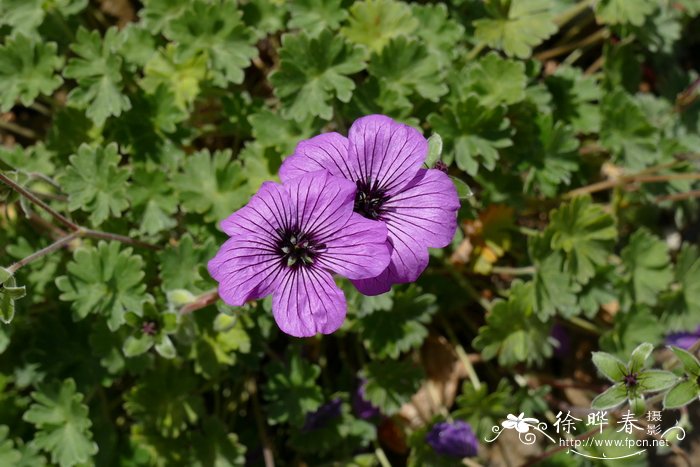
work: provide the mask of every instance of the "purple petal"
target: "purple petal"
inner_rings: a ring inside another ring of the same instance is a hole
[[[325,239],[329,233],[335,232],[343,228],[352,214],[356,189],[356,185],[348,180],[330,175],[327,171],[323,170],[308,173],[292,179],[283,185],[294,207],[291,225],[296,226],[302,231],[313,236],[317,239]]]
[[[453,422],[444,422],[436,423],[426,435],[426,441],[433,449],[437,453],[446,456],[457,458],[473,457],[477,455],[478,451],[478,441],[472,429],[471,425],[461,420],[456,420]]]
[[[236,236],[225,242],[215,256],[208,264],[209,273],[219,284],[219,294],[224,302],[232,306],[240,306],[249,300],[260,298],[269,294],[277,287],[282,276],[282,265],[278,254],[274,252],[270,244],[254,236],[247,238]]]
[[[310,337],[318,333],[329,334],[337,330],[343,323],[346,312],[346,302],[344,294],[336,285],[328,272],[315,268],[301,268],[294,270],[288,270],[279,287],[273,294],[273,301],[272,310],[277,324],[283,332],[296,337]]]
[[[388,117],[381,115],[372,115],[358,119],[354,122],[349,131],[349,159],[357,165],[360,177],[363,181],[375,183],[389,195],[396,193],[414,178],[424,161],[427,154],[428,145],[426,140],[419,131],[409,126],[397,122]]]
[[[441,248],[447,246],[453,239],[457,226],[456,214],[460,206],[456,188],[448,176],[441,171],[432,169],[428,170],[421,169],[412,181],[398,193],[390,198],[384,205],[386,212],[383,216],[388,225],[393,237],[404,234],[412,237],[428,247]]]
[[[283,186],[273,182],[265,182],[251,199],[248,204],[221,222],[221,229],[230,236],[244,236],[265,241],[269,240],[276,230],[289,224],[292,218],[292,207],[290,198]]]
[[[666,344],[676,346],[686,350],[690,349],[700,338],[700,326],[694,331],[669,333],[666,337]]]
[[[359,279],[375,277],[388,267],[390,259],[390,251],[387,241],[387,228],[385,224],[367,219],[353,212],[348,222],[339,231],[330,233],[325,239],[321,239],[325,244],[327,249],[319,259],[319,264],[324,267],[351,279]]]
[[[356,168],[349,163],[348,156],[348,140],[343,136],[334,132],[319,135],[308,140],[303,141],[298,144],[293,155],[285,159],[279,171],[280,179],[284,182],[306,173],[325,169],[333,175],[351,180],[355,179]]]
[[[377,278],[353,282],[361,293],[368,295],[374,295],[386,292],[390,289],[392,284],[414,282],[426,268],[429,261],[428,247],[418,241],[402,226],[393,225],[388,223],[389,233],[389,240],[392,245],[391,260],[388,268]]]

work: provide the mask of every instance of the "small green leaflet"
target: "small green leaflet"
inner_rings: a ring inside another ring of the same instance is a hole
[[[309,363],[295,352],[285,366],[282,362],[273,361],[266,369],[267,379],[263,392],[267,405],[267,414],[269,422],[273,424],[288,422],[298,427],[303,425],[307,413],[314,411],[320,407],[323,401],[323,397],[320,388],[315,382],[321,372],[319,366]]]
[[[415,30],[419,23],[412,15],[411,9],[406,3],[393,0],[366,0],[355,2],[349,9],[350,15],[349,24],[341,29],[341,33],[351,42],[366,46],[370,51],[378,52],[393,38],[409,34]]]

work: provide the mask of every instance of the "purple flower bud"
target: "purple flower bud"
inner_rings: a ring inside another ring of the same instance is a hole
[[[362,419],[367,420],[380,416],[380,410],[365,398],[365,390],[366,380],[362,380],[352,398],[352,403],[353,411],[357,417]]]
[[[469,457],[473,457],[477,455],[478,447],[478,441],[470,425],[466,421],[457,420],[453,422],[444,422],[436,423],[426,435],[426,440],[436,453],[447,456],[459,458]]]
[[[333,420],[341,416],[342,399],[336,398],[320,407],[319,409],[314,412],[309,412],[306,416],[305,422],[302,431],[306,432],[316,430],[325,427]]]
[[[700,338],[700,326],[693,332],[679,332],[668,334],[666,337],[666,344],[676,346],[681,348],[687,350],[693,346]]]
[[[448,166],[443,161],[439,160],[437,161],[436,161],[433,167],[433,168],[438,170],[444,173],[447,173],[448,171]]]
[[[554,355],[561,359],[565,359],[569,354],[571,350],[571,345],[569,333],[565,327],[558,323],[555,323],[552,328],[550,332],[550,337],[554,338],[558,343],[554,348]]]

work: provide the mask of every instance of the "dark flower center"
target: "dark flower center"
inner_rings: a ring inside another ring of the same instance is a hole
[[[626,374],[624,378],[624,382],[627,387],[633,387],[637,385],[638,383],[638,377],[637,373],[634,373],[630,374]]]
[[[366,218],[373,220],[379,219],[386,211],[383,206],[389,198],[384,190],[380,188],[368,181],[356,181],[357,189],[354,206],[354,211]]]
[[[320,253],[326,249],[326,244],[316,242],[311,235],[306,234],[295,228],[283,230],[281,228],[278,232],[279,236],[279,240],[277,246],[277,251],[281,258],[284,265],[291,268],[297,268],[301,266],[308,266],[312,265]]]
[[[143,334],[145,334],[151,336],[155,335],[157,331],[157,323],[156,323],[152,321],[144,321],[142,325],[142,330]]]

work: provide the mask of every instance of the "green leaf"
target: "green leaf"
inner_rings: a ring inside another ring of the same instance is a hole
[[[286,365],[281,362],[275,361],[268,365],[266,372],[268,379],[264,387],[264,396],[267,403],[267,412],[269,423],[274,424],[288,422],[296,426],[303,426],[306,414],[319,408],[323,402],[323,398],[320,387],[315,382],[321,372],[319,367],[310,363],[301,357],[295,351]]]
[[[459,199],[462,200],[468,199],[472,197],[473,193],[471,189],[467,184],[467,183],[460,179],[454,176],[449,176],[455,186]]]
[[[429,51],[430,55],[436,57],[440,65],[443,66],[449,65],[451,61],[460,51],[460,43],[465,37],[463,26],[449,17],[448,9],[445,4],[441,3],[433,4],[423,4],[411,3],[412,13],[414,17],[418,20],[419,24],[415,32],[422,40],[426,45]]]
[[[433,167],[441,158],[443,148],[443,144],[441,136],[437,133],[433,133],[428,139],[428,153],[426,157],[425,164],[429,167]]]
[[[577,307],[577,294],[580,290],[580,286],[575,282],[574,278],[564,267],[565,262],[561,254],[553,253],[536,263],[536,272],[533,282],[534,286],[535,310],[539,318],[544,321],[553,316],[558,312],[565,316],[573,316],[581,312]]]
[[[597,410],[610,410],[617,407],[627,400],[627,389],[623,383],[617,383],[601,394],[595,397],[591,403],[591,408]]]
[[[576,279],[580,284],[585,284],[595,275],[596,269],[607,264],[608,257],[611,253],[618,235],[614,219],[605,211],[601,205],[594,204],[589,196],[574,198],[570,203],[561,206],[550,214],[550,223],[544,235],[551,235],[551,249],[564,251],[566,258],[566,268]]]
[[[559,191],[571,183],[572,175],[578,171],[580,157],[577,151],[579,143],[571,128],[560,121],[554,122],[551,114],[539,114],[535,120],[538,132],[538,145],[528,149],[533,151],[532,156],[525,159],[519,165],[520,171],[526,173],[524,192],[529,194],[535,186],[544,195],[550,197],[556,196]],[[519,149],[516,141],[513,149]]]
[[[121,160],[116,143],[112,143],[105,147],[91,147],[85,144],[81,145],[77,154],[70,156],[70,164],[61,180],[62,184],[69,197],[68,208],[72,211],[80,209],[91,213],[90,219],[93,226],[98,226],[111,216],[120,217],[122,212],[127,209],[129,205],[126,195],[128,184],[129,172],[119,166]]]
[[[635,415],[639,416],[643,414],[646,408],[646,403],[644,397],[641,395],[634,396],[630,395],[629,404],[631,410]]]
[[[110,330],[114,331],[125,322],[124,315],[126,311],[141,311],[143,301],[150,300],[150,295],[145,293],[145,284],[141,283],[144,276],[144,263],[140,255],[132,255],[132,248],[120,249],[121,245],[116,242],[107,243],[100,241],[97,247],[82,247],[75,251],[73,259],[67,266],[68,275],[61,276],[56,279],[56,284],[61,293],[60,300],[72,302],[75,319],[82,319],[91,313],[105,314]]]
[[[420,294],[420,289],[411,286],[408,290],[396,294],[392,310],[379,310],[363,316],[359,319],[360,335],[365,346],[372,355],[381,358],[398,358],[401,353],[420,346],[429,333],[425,325],[430,322],[430,318],[437,310],[435,296],[430,294]]]
[[[519,58],[527,58],[532,54],[532,49],[554,34],[557,30],[552,9],[555,3],[550,0],[490,0],[485,5],[490,17],[474,21],[476,39],[491,47],[502,50],[509,56],[515,56]]]
[[[144,7],[139,11],[139,15],[145,27],[154,34],[161,32],[169,23],[183,15],[183,14],[190,4],[190,2],[179,0],[143,0]]]
[[[173,104],[183,111],[189,109],[200,92],[200,83],[205,80],[207,72],[207,57],[203,55],[197,55],[188,60],[177,62],[175,60],[176,49],[174,44],[168,44],[165,49],[161,49],[149,59],[144,68],[144,76],[140,83],[141,87],[151,94],[156,93],[159,88],[164,87],[174,96]]]
[[[676,259],[674,288],[664,297],[662,302],[665,309],[664,322],[671,330],[686,329],[696,326],[700,312],[700,253],[697,246],[686,243],[682,247]]]
[[[663,241],[658,239],[646,230],[640,229],[632,235],[627,246],[622,250],[621,255],[625,269],[624,279],[627,284],[632,301],[637,304],[655,305],[658,301],[658,294],[669,286],[673,278],[673,273],[670,267],[670,262],[667,245]]]
[[[231,83],[239,84],[243,81],[245,68],[249,65],[252,58],[256,57],[258,52],[254,45],[255,39],[252,32],[242,21],[242,15],[234,0],[217,0],[213,2],[193,0],[186,11],[165,26],[164,35],[176,44],[174,58],[177,63],[187,62],[199,56],[206,56],[211,77],[215,84],[223,87]]]
[[[445,144],[446,155],[456,160],[458,167],[471,175],[477,175],[480,163],[489,171],[494,169],[499,158],[499,150],[512,145],[510,124],[506,116],[506,109],[503,105],[492,109],[487,109],[481,106],[479,99],[475,96],[471,96],[464,102],[460,102],[452,106],[446,106],[438,113],[433,113],[427,118],[434,131],[441,135]]]
[[[591,133],[600,131],[600,109],[597,104],[601,96],[601,90],[595,77],[584,74],[581,69],[568,66],[559,66],[553,74],[545,78],[545,83],[552,96],[553,116],[555,120],[563,120],[569,123],[576,132]]]
[[[15,312],[15,301],[23,298],[26,294],[26,290],[25,286],[17,287],[15,277],[11,276],[6,279],[0,288],[0,322],[8,324],[13,320]]]
[[[700,378],[700,361],[698,361],[697,357],[686,350],[675,346],[669,346],[670,350],[674,353],[679,360],[681,362],[686,373],[696,378]]]
[[[617,382],[622,380],[627,373],[627,369],[625,364],[614,356],[604,352],[592,352],[592,361],[600,373],[602,374],[612,382]]]
[[[246,447],[240,443],[238,436],[234,433],[229,432],[229,427],[222,421],[218,418],[210,417],[203,421],[203,429],[201,433],[197,432],[193,433],[193,459],[186,464],[195,467],[235,467],[245,465],[246,459]]]
[[[379,52],[372,53],[368,67],[369,73],[377,78],[381,85],[391,93],[392,97],[398,101],[396,105],[412,105],[409,98],[415,94],[432,101],[437,102],[439,97],[447,93],[448,89],[443,81],[443,73],[436,56],[430,54],[427,48],[419,42],[402,37],[391,39]]]
[[[491,108],[502,104],[511,105],[524,100],[526,96],[525,91],[527,80],[524,62],[510,60],[501,58],[497,53],[492,52],[476,61],[470,62],[459,75],[455,76],[455,85],[457,93],[465,99],[471,92],[479,96],[479,102],[482,106]]]
[[[700,387],[696,381],[692,380],[685,380],[680,382],[669,390],[665,395],[663,401],[663,405],[664,409],[677,409],[686,406],[698,398],[700,394]]]
[[[677,383],[680,378],[673,373],[668,371],[650,369],[652,370],[646,370],[639,374],[638,378],[639,386],[643,392],[657,392],[665,390]]]
[[[92,439],[91,427],[92,423],[89,417],[88,407],[82,403],[83,395],[77,392],[75,383],[73,379],[68,379],[60,383],[55,383],[44,386],[30,395],[34,401],[27,411],[23,414],[23,420],[34,425],[38,430],[32,443],[51,455],[51,461],[63,467],[67,467],[88,462],[98,451],[98,446]]]
[[[640,371],[646,367],[646,362],[648,358],[653,350],[653,345],[649,343],[642,343],[633,350],[630,357],[629,368],[629,373],[636,373]]]
[[[13,274],[5,268],[1,267],[0,268],[0,285],[4,284],[7,280],[14,276],[13,275]]]
[[[366,46],[370,51],[378,52],[393,38],[410,34],[418,27],[418,21],[412,15],[410,7],[403,2],[391,0],[366,0],[356,2],[349,8],[350,16],[347,26],[341,29],[341,34],[354,43]]]
[[[621,89],[604,95],[601,104],[602,119],[600,137],[601,144],[610,150],[615,157],[615,161],[623,164],[631,170],[638,170],[658,163],[660,159],[659,146],[659,136],[656,129],[648,119],[646,114],[637,101]]]
[[[385,415],[391,415],[399,411],[402,405],[410,400],[411,396],[417,392],[425,375],[422,370],[409,361],[384,361],[376,360],[371,362],[365,367],[364,376],[367,380],[365,387],[365,395],[367,400],[380,409]]]
[[[540,321],[533,309],[534,296],[532,282],[526,283],[517,280],[511,285],[510,294],[507,300],[497,300],[493,302],[490,312],[486,317],[486,325],[479,329],[479,335],[473,340],[473,346],[481,352],[484,359],[488,360],[497,356],[499,365],[511,366],[524,361],[527,365],[538,364],[552,356],[553,345],[549,336],[551,324]]]
[[[152,336],[146,334],[142,334],[139,336],[129,336],[124,342],[122,349],[125,356],[129,358],[144,354],[146,352],[154,345],[154,340]]]
[[[178,367],[170,361],[163,360],[161,365],[157,365],[138,379],[137,383],[124,393],[124,409],[128,415],[147,431],[152,430],[163,438],[177,439],[184,433],[195,430],[198,421],[205,412],[203,401],[198,389],[200,382],[195,376],[189,367],[183,369]],[[177,442],[183,442],[181,437]]]
[[[355,87],[354,81],[347,76],[365,69],[362,49],[346,44],[344,39],[325,30],[316,37],[311,37],[304,33],[283,35],[280,52],[280,68],[269,77],[283,105],[282,115],[286,118],[292,118],[300,122],[310,116],[318,116],[329,121],[333,114],[332,102],[336,98],[343,102],[349,102]]]
[[[177,210],[177,199],[174,195],[172,186],[169,182],[167,171],[155,169],[148,169],[144,166],[140,165],[135,168],[132,178],[132,185],[128,192],[136,217],[141,219],[139,231],[150,236],[162,231],[171,229],[177,225],[175,214]]]
[[[171,339],[165,334],[161,334],[157,340],[155,347],[156,352],[162,357],[168,359],[172,359],[176,357],[177,353],[173,343]]]
[[[19,450],[15,449],[15,445],[12,439],[8,438],[9,428],[5,425],[0,425],[0,465],[13,466],[17,466],[22,458],[22,454]]]
[[[165,291],[169,291],[177,289],[185,289],[196,292],[203,292],[202,285],[205,279],[200,272],[200,267],[213,257],[216,252],[216,246],[210,237],[206,242],[197,245],[190,234],[185,234],[177,244],[167,246],[159,255],[160,276],[162,280],[162,286]]]
[[[336,30],[348,15],[347,11],[341,6],[342,0],[293,0],[285,3],[291,15],[291,18],[287,26],[305,31],[311,36],[317,35],[324,29]]]
[[[39,95],[50,95],[63,83],[63,79],[54,73],[63,65],[63,60],[57,54],[57,45],[53,42],[42,42],[20,35],[13,38],[6,39],[4,44],[0,46],[0,97],[0,111],[5,112],[9,111],[18,101],[26,107],[30,106]]]
[[[642,25],[647,17],[652,14],[659,4],[654,0],[600,0],[595,3],[596,14],[600,21],[607,24],[630,24],[638,26]]]
[[[107,30],[102,40],[97,30],[89,31],[81,27],[76,34],[76,41],[70,47],[78,57],[70,60],[64,70],[64,77],[76,79],[79,85],[68,94],[68,103],[86,111],[86,115],[98,126],[102,126],[107,118],[111,116],[118,116],[132,107],[128,97],[122,94],[123,87],[121,70],[122,58],[115,53],[118,47],[117,29],[113,27]]]
[[[179,196],[185,212],[203,214],[206,222],[221,221],[247,202],[250,194],[245,184],[246,178],[238,161],[233,161],[230,150],[216,151],[212,154],[206,149],[188,156],[184,163],[183,171],[173,177],[173,181],[179,190]]]

